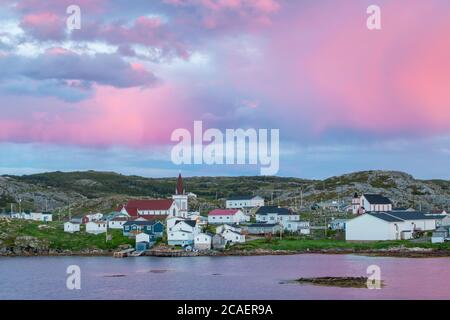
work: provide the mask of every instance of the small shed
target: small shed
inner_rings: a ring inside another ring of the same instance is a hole
[[[437,229],[432,233],[431,242],[434,243],[441,243],[445,242],[446,238],[448,238],[449,234],[449,230],[448,229],[444,227],[441,227]]]
[[[64,232],[72,233],[81,231],[80,230],[80,224],[76,222],[73,222],[69,221],[64,223]]]
[[[226,239],[220,234],[215,234],[212,238],[212,248],[216,250],[222,250],[225,248],[226,244]]]
[[[150,235],[146,233],[142,232],[142,233],[137,234],[135,239],[136,241],[135,247],[136,251],[142,251],[146,250],[150,248]]]

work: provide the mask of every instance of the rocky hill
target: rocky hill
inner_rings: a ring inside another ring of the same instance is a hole
[[[419,180],[406,173],[389,171],[364,171],[333,177],[323,180],[308,180],[296,178],[268,177],[194,177],[185,179],[186,189],[198,195],[198,200],[193,205],[206,208],[223,204],[223,199],[231,195],[256,194],[263,196],[271,203],[291,206],[305,211],[315,204],[325,204],[329,202],[338,201],[343,204],[349,204],[353,193],[379,193],[390,197],[396,206],[421,208],[425,210],[448,208],[450,204],[450,180]],[[20,199],[22,209],[41,210],[53,210],[68,211],[69,205],[73,213],[101,210],[107,211],[130,198],[146,197],[151,198],[162,198],[170,196],[175,188],[176,178],[147,178],[136,176],[127,176],[111,172],[86,171],[88,172],[56,172],[19,176],[0,176],[0,209],[9,210],[12,202],[17,210]]]

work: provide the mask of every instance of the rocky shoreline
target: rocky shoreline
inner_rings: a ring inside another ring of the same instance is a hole
[[[218,256],[256,256],[279,255],[314,254],[352,254],[370,256],[409,258],[425,258],[450,257],[450,250],[445,250],[418,248],[396,247],[388,249],[376,249],[366,250],[344,249],[297,250],[275,250],[265,249],[243,250],[212,251],[198,252],[187,252],[179,251],[167,252],[163,255],[159,255],[150,253],[146,256],[173,257]],[[79,251],[55,249],[28,241],[25,245],[18,245],[11,247],[4,247],[0,248],[0,257],[19,257],[42,256],[113,256],[117,250],[86,249]]]

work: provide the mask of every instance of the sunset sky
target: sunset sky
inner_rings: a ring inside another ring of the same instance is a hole
[[[254,175],[260,173],[256,166],[176,166],[170,161],[171,133],[178,128],[192,129],[194,120],[202,120],[206,128],[249,128],[280,129],[280,175],[310,178],[321,178],[359,170],[380,169],[405,171],[421,178],[450,178],[450,2],[446,0],[164,0],[157,1],[139,0],[0,0],[0,174],[22,174],[46,171],[101,170],[148,176],[173,176],[180,170],[186,175]],[[371,30],[366,28],[367,8],[371,3],[381,6],[382,30]],[[66,27],[66,8],[73,3],[81,8],[81,29],[69,31]]]

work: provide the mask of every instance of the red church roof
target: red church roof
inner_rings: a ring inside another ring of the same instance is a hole
[[[173,203],[173,199],[161,199],[157,200],[129,200],[127,204],[124,206],[126,210],[130,216],[138,216],[138,211],[156,211],[156,210],[160,211],[169,210]],[[119,208],[119,212],[123,207],[123,206]]]
[[[209,212],[210,217],[211,216],[218,216],[222,215],[223,216],[230,215],[234,215],[240,210],[236,209],[216,209]]]

